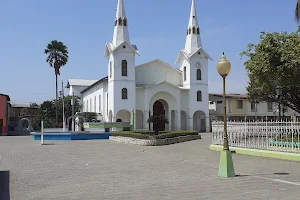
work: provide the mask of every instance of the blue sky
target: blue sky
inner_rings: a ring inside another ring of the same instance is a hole
[[[115,12],[118,0],[54,0],[50,1],[32,0],[1,0],[0,13],[0,67],[2,71],[0,82],[0,93],[9,94],[13,103],[20,103],[41,102],[45,100],[55,98],[55,81],[54,70],[45,63],[46,56],[43,52],[47,44],[54,39],[64,42],[69,48],[69,63],[61,69],[61,75],[59,79],[65,82],[70,78],[89,79],[99,79],[107,75],[107,61],[103,55],[105,43],[112,40]],[[232,65],[232,70],[228,78],[227,91],[231,93],[246,93],[245,87],[247,82],[247,75],[239,55],[242,50],[246,49],[247,43],[258,42],[260,31],[274,32],[289,31],[294,31],[298,28],[293,18],[293,11],[296,0],[232,0],[228,1],[222,0],[196,0],[196,6],[203,47],[215,61],[209,63],[209,89],[210,93],[221,92],[222,87],[220,78],[216,71],[215,66],[224,50]],[[131,43],[137,45],[141,54],[136,60],[136,65],[158,58],[176,67],[175,60],[180,49],[184,47],[186,30],[190,10],[191,0],[124,0],[131,39]]]

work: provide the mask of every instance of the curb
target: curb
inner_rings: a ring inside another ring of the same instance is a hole
[[[235,147],[230,147],[231,152],[232,151],[235,151],[235,153],[245,155],[253,156],[270,158],[284,160],[300,162],[300,154],[296,153],[281,152],[275,151],[262,150],[252,149],[243,148]],[[221,151],[223,150],[223,146],[219,145],[210,145],[209,148],[210,150],[217,151]]]

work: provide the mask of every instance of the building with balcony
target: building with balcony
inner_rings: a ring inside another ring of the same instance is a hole
[[[248,96],[245,94],[226,94],[226,105],[227,109],[226,112],[228,120],[236,120],[240,121],[245,120],[278,120],[278,104],[273,102],[262,102],[256,103],[248,101]],[[224,112],[223,107],[223,94],[209,94],[209,106],[210,118],[213,120],[223,120],[223,116]],[[295,117],[300,118],[300,114],[285,106],[281,106],[281,119],[290,119],[295,116]]]

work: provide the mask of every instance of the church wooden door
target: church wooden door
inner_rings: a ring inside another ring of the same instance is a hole
[[[163,104],[159,101],[156,101],[153,106],[153,115],[156,116],[165,115],[165,112]],[[165,124],[163,123],[159,123],[161,124],[153,124],[153,130],[157,130],[157,128],[160,132],[161,131],[165,130]]]

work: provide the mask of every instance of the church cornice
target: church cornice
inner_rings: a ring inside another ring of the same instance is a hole
[[[111,43],[106,43],[104,52],[104,56],[105,58],[109,56],[111,54],[117,50],[121,48],[124,48],[124,45],[129,47],[132,52],[140,56],[140,54],[135,45],[131,45],[129,42],[125,41],[123,42],[116,47]]]
[[[212,62],[213,60],[205,50],[201,47],[200,47],[192,53],[191,54],[187,53],[185,49],[180,50],[180,51],[177,57],[175,64],[180,63],[184,60],[188,60],[192,57],[196,55],[197,55],[197,52],[198,54],[200,50],[200,55],[206,57],[206,58],[211,60]]]

